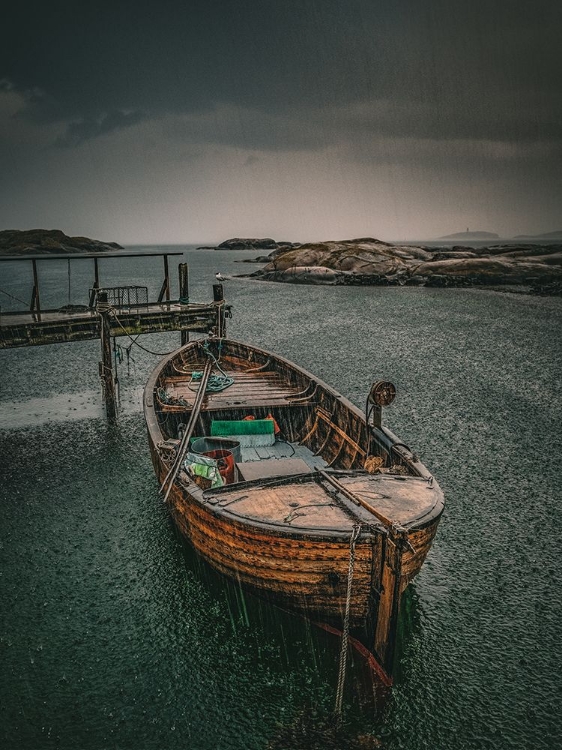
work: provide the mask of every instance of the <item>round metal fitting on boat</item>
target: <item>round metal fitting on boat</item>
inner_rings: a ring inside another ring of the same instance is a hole
[[[396,394],[396,389],[393,383],[381,380],[374,383],[369,394],[369,401],[377,406],[381,407],[390,405],[394,401]]]

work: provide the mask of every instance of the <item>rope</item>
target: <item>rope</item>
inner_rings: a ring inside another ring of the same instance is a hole
[[[111,367],[107,367],[104,363],[100,361],[99,364],[99,374],[101,386],[102,396],[102,400],[105,404],[106,398],[106,386],[105,377],[108,373],[112,373]]]
[[[206,391],[213,392],[219,392],[224,390],[234,383],[234,378],[227,375],[225,371],[220,366],[219,362],[221,358],[222,350],[222,338],[220,338],[218,342],[218,350],[219,354],[218,359],[214,356],[210,350],[208,340],[203,341],[203,349],[206,355],[213,360],[216,367],[223,375],[210,375],[206,390]],[[191,382],[200,380],[203,375],[203,372],[194,371],[191,375]]]
[[[160,454],[164,460],[171,461],[175,461],[177,447],[174,445],[170,445],[165,441],[160,441],[157,445],[157,449]]]
[[[1,289],[0,288],[0,293],[2,293],[8,297],[23,304],[27,307],[29,303],[24,301],[17,297]]]
[[[181,406],[189,409],[190,404],[182,397],[177,397],[173,396],[167,392],[165,388],[161,387],[157,387],[157,395],[160,401],[165,404],[173,406]]]
[[[343,632],[339,664],[339,670],[336,694],[334,715],[338,724],[341,720],[343,695],[346,671],[350,621],[350,613],[352,586],[355,558],[355,545],[361,531],[361,524],[354,524],[350,540],[350,549],[346,601]]]
[[[98,312],[102,312],[113,311],[113,309],[110,304],[110,303],[106,301],[102,301],[98,299],[96,303],[96,311]]]
[[[281,443],[286,444],[290,449],[291,447],[292,453],[287,457],[289,458],[295,455],[295,449],[291,444],[291,443],[286,440],[282,439],[276,439],[276,443]]]
[[[217,363],[218,368],[224,375],[218,375],[212,374],[209,378],[206,390],[208,392],[219,392],[224,390],[234,383],[234,379],[224,373]],[[192,374],[190,383],[196,381],[200,381],[204,373],[199,371],[194,371]],[[193,390],[190,386],[190,390]]]
[[[116,343],[116,339],[114,335],[113,340],[113,347],[115,368],[114,383],[116,391],[117,399],[118,403],[121,404],[120,397],[120,383],[118,373],[118,365],[122,360],[121,347]]]
[[[118,324],[132,343],[144,351],[152,355],[157,356],[163,357],[168,356],[173,353],[175,349],[165,353],[152,351],[145,347],[140,344],[137,340],[132,338],[121,323],[117,315],[117,311],[108,304],[107,307],[102,307],[102,303],[98,303],[98,309],[102,310],[109,310]]]
[[[101,312],[109,310],[120,327],[132,343],[131,346],[134,345],[149,354],[162,357],[168,356],[173,353],[176,349],[164,353],[160,352],[156,352],[149,349],[137,342],[138,335],[134,340],[121,323],[118,317],[118,311],[108,303],[98,302],[97,305],[97,310]],[[218,368],[223,374],[225,378],[228,378],[218,364],[221,355],[218,360],[214,357],[208,349],[208,345],[205,341],[204,348],[207,354],[214,359]],[[219,343],[219,353],[222,348],[222,340]]]
[[[222,346],[223,342],[222,337],[218,337],[218,359],[214,357],[214,356],[210,350],[209,345],[209,339],[203,341],[203,349],[207,355],[211,357],[215,362],[217,367],[222,355]]]

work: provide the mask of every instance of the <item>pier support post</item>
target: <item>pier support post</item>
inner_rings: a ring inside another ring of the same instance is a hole
[[[98,258],[94,256],[94,281],[93,286],[91,290],[89,302],[89,307],[94,307],[97,291],[99,288],[99,275]]]
[[[188,263],[180,263],[178,267],[179,273],[179,300],[181,305],[189,305],[189,278]],[[181,330],[181,345],[184,346],[189,342],[189,331]]]
[[[164,271],[164,279],[159,295],[158,299],[158,303],[162,303],[163,299],[165,298],[168,311],[170,308],[170,283],[169,274],[168,255],[163,253]]]
[[[106,414],[109,422],[113,423],[117,421],[117,406],[115,385],[113,375],[110,330],[110,311],[107,296],[107,292],[99,292],[98,299],[97,311],[100,317],[100,335],[102,360],[100,363],[100,376],[103,384],[106,409]]]
[[[32,258],[33,283],[32,300],[31,299],[30,311],[32,312],[34,320],[41,322],[41,312],[39,290],[39,285],[36,259]]]
[[[213,300],[217,305],[217,324],[216,328],[217,332],[216,335],[220,338],[225,335],[225,317],[224,294],[223,286],[220,282],[216,284],[213,284]]]

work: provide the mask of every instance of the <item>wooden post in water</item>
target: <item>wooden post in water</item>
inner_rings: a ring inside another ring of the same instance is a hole
[[[164,268],[165,276],[166,290],[165,297],[168,304],[168,309],[170,309],[169,303],[170,301],[170,283],[169,274],[168,257],[165,253],[163,257],[164,259]]]
[[[159,295],[158,299],[158,303],[162,303],[162,302],[165,297],[168,309],[170,309],[170,283],[169,276],[168,255],[163,253],[164,271],[164,279]]]
[[[113,423],[117,421],[117,408],[116,393],[113,374],[111,345],[110,334],[110,312],[107,295],[107,292],[100,292],[98,295],[97,311],[100,317],[100,333],[102,360],[100,363],[100,376],[103,384],[106,409],[106,414],[109,421]]]
[[[380,595],[377,611],[374,644],[374,652],[387,674],[391,676],[393,667],[401,593],[400,588],[402,551],[399,540],[395,535],[389,534],[383,541],[381,568]]]
[[[34,318],[36,317],[37,321],[41,322],[41,313],[40,304],[39,287],[37,265],[35,258],[32,259],[33,281],[32,299],[31,301],[30,310],[33,314]]]
[[[223,285],[221,283],[213,284],[213,300],[217,305],[217,332],[216,334],[219,338],[225,336],[224,295]]]
[[[180,305],[185,305],[189,304],[189,272],[187,263],[181,263],[178,265],[179,275],[179,297]],[[181,345],[184,346],[189,342],[189,331],[181,330],[180,337],[181,335]]]

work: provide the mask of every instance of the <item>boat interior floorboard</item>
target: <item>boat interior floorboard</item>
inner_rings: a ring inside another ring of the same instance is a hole
[[[314,453],[304,446],[297,443],[284,441],[276,441],[273,445],[269,446],[247,447],[241,447],[242,462],[249,462],[265,460],[286,459],[292,458],[301,459],[309,466],[311,471],[327,467],[327,463],[319,456],[315,456]]]

